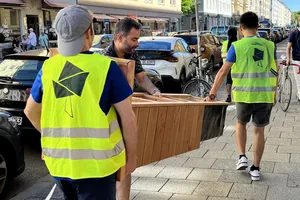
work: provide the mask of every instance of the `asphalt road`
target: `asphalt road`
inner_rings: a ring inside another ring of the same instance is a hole
[[[43,177],[48,174],[48,171],[44,163],[41,159],[41,155],[40,142],[38,138],[32,136],[33,134],[29,132],[25,132],[24,135],[26,139],[25,140],[25,163],[26,165],[25,170],[21,175],[10,181],[8,185],[7,186],[7,190],[5,195],[4,200],[7,200],[11,198],[21,192],[25,190],[37,182],[37,180]]]

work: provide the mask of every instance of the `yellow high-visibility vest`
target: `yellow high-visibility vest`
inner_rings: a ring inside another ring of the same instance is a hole
[[[236,55],[236,61],[231,70],[231,74],[233,82],[233,93],[235,102],[252,103],[274,103],[274,100],[277,82],[277,69],[274,56],[274,43],[266,40],[262,38],[252,37],[250,38],[243,38],[243,39],[233,43],[235,49]]]
[[[112,105],[107,115],[101,110],[99,103],[104,87],[111,60],[105,56],[95,53],[90,55],[86,54],[79,54],[75,56],[65,57],[58,55],[46,60],[42,68],[42,82],[43,88],[42,107],[41,124],[42,134],[41,141],[45,162],[52,176],[74,179],[99,178],[108,176],[114,173],[121,167],[125,165],[125,148],[121,132],[117,118],[117,113]]]

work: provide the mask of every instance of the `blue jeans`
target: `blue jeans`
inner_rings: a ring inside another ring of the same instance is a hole
[[[27,47],[27,51],[36,49],[36,47],[31,44],[28,44]]]
[[[115,174],[114,174],[107,177],[101,178],[93,178],[77,180],[65,180],[57,178],[54,178],[55,181],[57,185],[62,191],[64,195],[65,200],[116,200],[116,179]]]

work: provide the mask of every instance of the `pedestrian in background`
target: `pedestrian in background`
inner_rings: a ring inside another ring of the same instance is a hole
[[[117,64],[108,57],[89,51],[93,43],[94,35],[92,16],[85,7],[75,5],[66,7],[58,12],[55,21],[55,26],[58,36],[58,54],[54,51],[50,52],[52,57],[45,62],[34,83],[24,112],[35,128],[41,132],[41,141],[44,161],[50,173],[58,186],[63,192],[65,199],[71,200],[75,199],[86,200],[116,200],[116,172],[126,164],[126,174],[132,173],[136,167],[136,154],[137,128],[135,115],[131,106],[130,98],[132,90]],[[116,116],[120,117],[122,132]]]
[[[223,63],[227,62],[226,61],[226,59],[227,53],[228,51],[231,46],[232,43],[238,40],[237,37],[237,29],[234,27],[230,27],[228,31],[228,40],[224,41],[222,45],[222,53]],[[230,103],[232,100],[231,92],[232,90],[232,84],[231,69],[227,75],[226,81],[226,85],[227,97],[226,102]]]
[[[12,42],[13,50],[14,52],[18,53],[23,52],[22,48],[21,47],[21,43],[18,36],[14,36],[14,38]]]
[[[236,138],[239,155],[236,170],[244,170],[248,168],[248,159],[246,155],[247,125],[251,118],[254,126],[254,155],[253,164],[249,169],[251,179],[255,181],[260,180],[260,164],[264,149],[264,128],[269,124],[272,107],[276,103],[277,71],[276,50],[273,42],[264,39],[256,36],[259,25],[259,20],[257,15],[252,12],[246,12],[241,16],[240,23],[240,28],[245,38],[232,43],[227,55],[226,61],[216,76],[215,82],[206,101],[215,101],[217,93],[230,69],[233,81],[233,96],[236,103],[237,120],[236,131]]]
[[[43,32],[45,31],[41,31],[41,33],[39,37],[39,43],[42,48],[50,47],[49,46],[49,42],[48,35]]]
[[[27,49],[28,43],[28,39],[26,34],[25,33],[22,37],[22,47],[23,51],[26,51]]]
[[[31,27],[29,30],[30,33],[28,37],[27,51],[36,49],[37,42],[37,38],[36,34],[35,34],[33,29]]]
[[[299,24],[294,31],[291,32],[288,39],[288,44],[286,52],[287,58],[287,64],[290,65],[291,63],[295,64],[300,65],[300,22],[297,24]],[[300,73],[300,68],[298,68],[294,67],[294,75],[296,80],[297,90],[297,97],[300,102],[300,76],[299,71]],[[292,51],[292,57],[291,54],[291,49]]]

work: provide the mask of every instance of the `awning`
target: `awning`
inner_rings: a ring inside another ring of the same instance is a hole
[[[141,17],[137,17],[137,19],[143,22],[153,22],[155,21],[150,18]]]
[[[147,18],[153,21],[155,21],[161,23],[168,23],[169,19],[165,18]]]
[[[0,3],[10,5],[23,5],[26,3],[22,0],[0,0]]]
[[[108,15],[110,16],[117,19],[121,20],[129,16],[117,15]]]
[[[71,4],[65,3],[67,2],[62,2],[54,0],[43,0],[42,5],[43,7],[48,8],[54,8],[58,9],[66,7],[70,5]]]
[[[93,14],[93,17],[98,21],[104,21],[108,20],[110,22],[117,22],[118,20],[119,19],[103,14]]]

